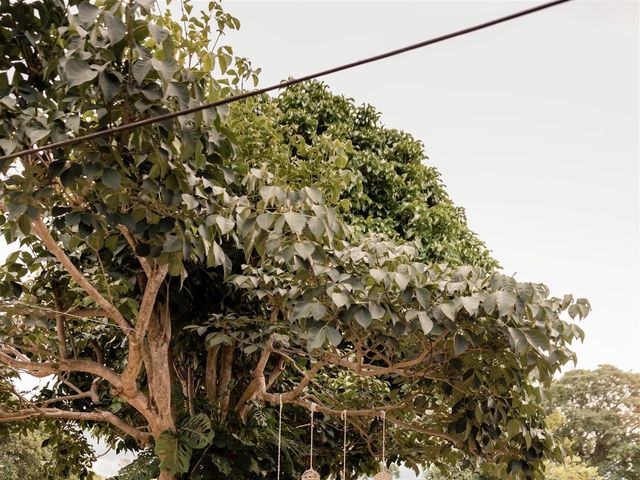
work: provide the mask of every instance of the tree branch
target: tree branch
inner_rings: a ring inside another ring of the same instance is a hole
[[[133,334],[129,336],[129,350],[127,358],[127,365],[122,374],[122,382],[125,393],[129,394],[133,394],[137,389],[136,381],[141,369],[143,361],[143,344],[145,335],[150,321],[153,314],[158,292],[165,278],[168,271],[168,265],[160,265],[156,264],[153,269],[146,286]]]
[[[147,432],[143,432],[128,424],[112,413],[107,411],[99,410],[92,412],[83,412],[62,410],[57,408],[31,408],[11,412],[5,411],[0,409],[0,423],[15,422],[35,417],[39,417],[68,420],[89,421],[105,422],[110,424],[117,428],[124,433],[135,439],[142,445],[146,445],[151,435]]]
[[[62,372],[72,372],[70,371],[89,373],[95,376],[103,378],[112,385],[117,388],[121,388],[121,379],[116,373],[107,367],[91,360],[81,359],[61,359],[57,362],[34,362],[29,360],[22,354],[18,355],[21,359],[13,358],[9,353],[16,355],[16,350],[7,345],[0,344],[0,362],[17,370],[21,370],[32,375],[40,378]]]
[[[118,309],[101,294],[97,290],[76,267],[68,256],[52,237],[47,227],[40,217],[32,221],[33,230],[47,248],[56,258],[73,279],[108,315],[123,331],[127,335],[129,330],[129,325]]]

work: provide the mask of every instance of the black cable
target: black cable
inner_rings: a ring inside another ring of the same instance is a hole
[[[572,0],[557,0],[543,4],[483,23],[407,46],[346,64],[266,87],[243,93],[213,102],[203,104],[183,110],[160,115],[134,122],[107,129],[101,130],[74,138],[12,153],[0,157],[0,161],[12,159],[21,156],[42,152],[75,144],[107,135],[111,135],[145,126],[219,106],[287,87],[310,80],[384,59],[470,33],[502,23],[567,2]]]

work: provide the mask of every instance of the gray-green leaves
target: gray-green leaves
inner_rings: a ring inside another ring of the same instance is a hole
[[[86,62],[76,58],[69,58],[64,63],[62,67],[63,73],[68,83],[69,87],[79,86],[94,79],[98,75],[98,71],[94,69]]]

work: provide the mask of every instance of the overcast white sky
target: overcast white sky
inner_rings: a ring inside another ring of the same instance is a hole
[[[326,77],[332,91],[378,107],[385,125],[407,131],[424,142],[430,163],[438,168],[453,200],[467,210],[469,224],[487,244],[508,274],[516,272],[519,280],[545,282],[557,296],[569,293],[590,298],[594,313],[581,325],[588,335],[584,345],[577,346],[580,368],[593,368],[604,362],[640,372],[639,261],[639,2],[577,0],[520,19],[384,61]],[[262,86],[429,38],[541,3],[528,1],[320,2],[228,1],[223,6],[242,21],[241,31],[225,38],[235,51],[262,68]]]
[[[378,107],[385,125],[408,131],[424,142],[430,163],[438,168],[453,200],[467,210],[469,224],[489,246],[509,274],[517,272],[517,279],[545,282],[557,296],[568,292],[591,299],[594,313],[582,324],[588,337],[578,348],[580,368],[592,368],[607,362],[628,370],[640,371],[639,256],[639,9],[638,2],[576,0],[549,10],[398,57],[328,77],[332,91]],[[242,30],[225,38],[238,54],[249,57],[255,66],[262,66],[262,86],[446,33],[536,4],[528,1],[320,2],[296,1],[287,2],[227,0],[223,6],[242,21]],[[114,474],[119,460],[108,454],[94,466],[100,474]],[[193,1],[197,10],[206,1]]]

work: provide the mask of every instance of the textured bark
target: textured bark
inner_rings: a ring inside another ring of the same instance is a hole
[[[233,371],[233,355],[234,347],[225,345],[222,349],[221,369],[218,395],[221,400],[220,404],[221,412],[221,418],[224,419],[228,411],[230,400],[230,387]]]
[[[154,435],[157,436],[166,430],[175,430],[175,424],[171,398],[171,365],[170,360],[171,320],[168,305],[159,303],[157,308],[149,323],[147,333],[147,342],[149,347],[147,351],[148,358],[146,363],[149,391],[149,406],[155,417],[152,421],[150,427]]]
[[[205,377],[205,388],[208,399],[210,403],[214,403],[217,398],[218,371],[217,364],[220,348],[221,346],[217,345],[208,349],[207,353]]]

